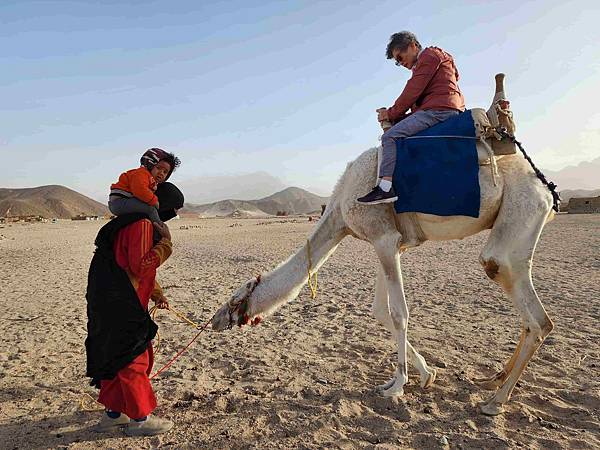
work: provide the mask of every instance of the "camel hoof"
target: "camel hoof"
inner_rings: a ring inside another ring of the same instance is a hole
[[[496,416],[504,412],[503,405],[494,401],[492,398],[488,401],[480,404],[479,407],[481,411],[484,415],[491,416]]]
[[[389,381],[383,384],[376,386],[376,390],[381,392],[387,390],[393,386],[395,382],[395,378],[391,378]]]
[[[436,378],[437,373],[435,369],[431,372],[428,372],[428,376],[425,378],[421,377],[421,386],[423,389],[427,389],[431,387],[433,384]]]
[[[404,395],[403,387],[397,388],[393,387],[383,391],[383,396],[386,397],[391,398],[395,398],[400,397]]]

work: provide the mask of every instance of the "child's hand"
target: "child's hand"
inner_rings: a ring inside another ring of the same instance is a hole
[[[167,299],[163,295],[155,300],[155,304],[158,309],[169,309],[169,304]]]
[[[168,227],[165,223],[161,223],[155,222],[153,224],[155,228],[158,232],[162,238],[167,238],[165,239],[171,240],[171,236],[170,231]]]

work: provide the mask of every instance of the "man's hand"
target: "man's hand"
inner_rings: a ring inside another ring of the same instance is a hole
[[[162,238],[167,238],[165,239],[171,240],[171,236],[170,231],[168,227],[165,223],[161,223],[155,222],[153,224],[155,228],[158,232]]]
[[[388,113],[387,108],[383,107],[376,110],[376,111],[378,114],[378,120],[379,122],[388,121],[390,120],[389,117]]]
[[[155,300],[155,304],[158,309],[169,309],[169,304],[167,299],[163,295]]]

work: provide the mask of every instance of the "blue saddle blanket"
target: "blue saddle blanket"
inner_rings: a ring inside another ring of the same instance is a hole
[[[474,124],[470,109],[409,138],[397,139],[397,158],[393,181],[394,188],[398,196],[395,206],[396,213],[409,212],[417,212],[443,216],[461,215],[478,218],[480,206],[479,166],[476,145]],[[425,136],[460,136],[472,139],[459,138],[430,137]]]

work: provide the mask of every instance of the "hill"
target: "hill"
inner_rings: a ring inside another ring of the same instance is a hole
[[[184,215],[187,214],[194,214],[203,217],[263,217],[269,215],[254,205],[248,202],[240,200],[223,200],[203,205],[195,205],[186,203],[183,209],[180,213]]]
[[[284,189],[287,186],[279,179],[263,171],[244,174],[213,176],[204,176],[183,180],[176,185],[185,193],[186,200],[192,204],[203,205],[217,202],[224,199],[250,200],[264,197],[274,192]]]
[[[568,202],[572,198],[591,197],[595,197],[600,196],[600,189],[590,190],[581,189],[571,190],[568,189],[560,191],[561,200],[564,202]]]
[[[600,172],[600,158],[596,158],[590,161],[584,161],[575,166],[568,166],[558,171],[542,170],[548,179],[554,182],[561,191],[568,190],[595,190],[600,189],[600,179],[598,175]]]
[[[305,190],[295,187],[290,187],[266,197],[256,200],[236,200],[230,199],[202,205],[186,204],[182,212],[184,214],[197,214],[204,217],[257,217],[271,215],[275,215],[279,212],[284,211],[288,214],[304,214],[313,213],[321,210],[321,205],[327,203],[328,198],[315,195]]]
[[[71,189],[58,185],[51,185],[31,188],[14,189],[10,188],[0,188],[0,216],[39,215],[48,218],[70,218],[78,214],[95,215],[104,215],[109,213],[108,208],[104,205]]]
[[[264,198],[249,202],[254,204],[260,209],[270,214],[274,215],[279,211],[284,211],[290,214],[306,214],[321,210],[321,205],[327,203],[328,198],[318,196],[303,189],[295,187],[290,187]]]

